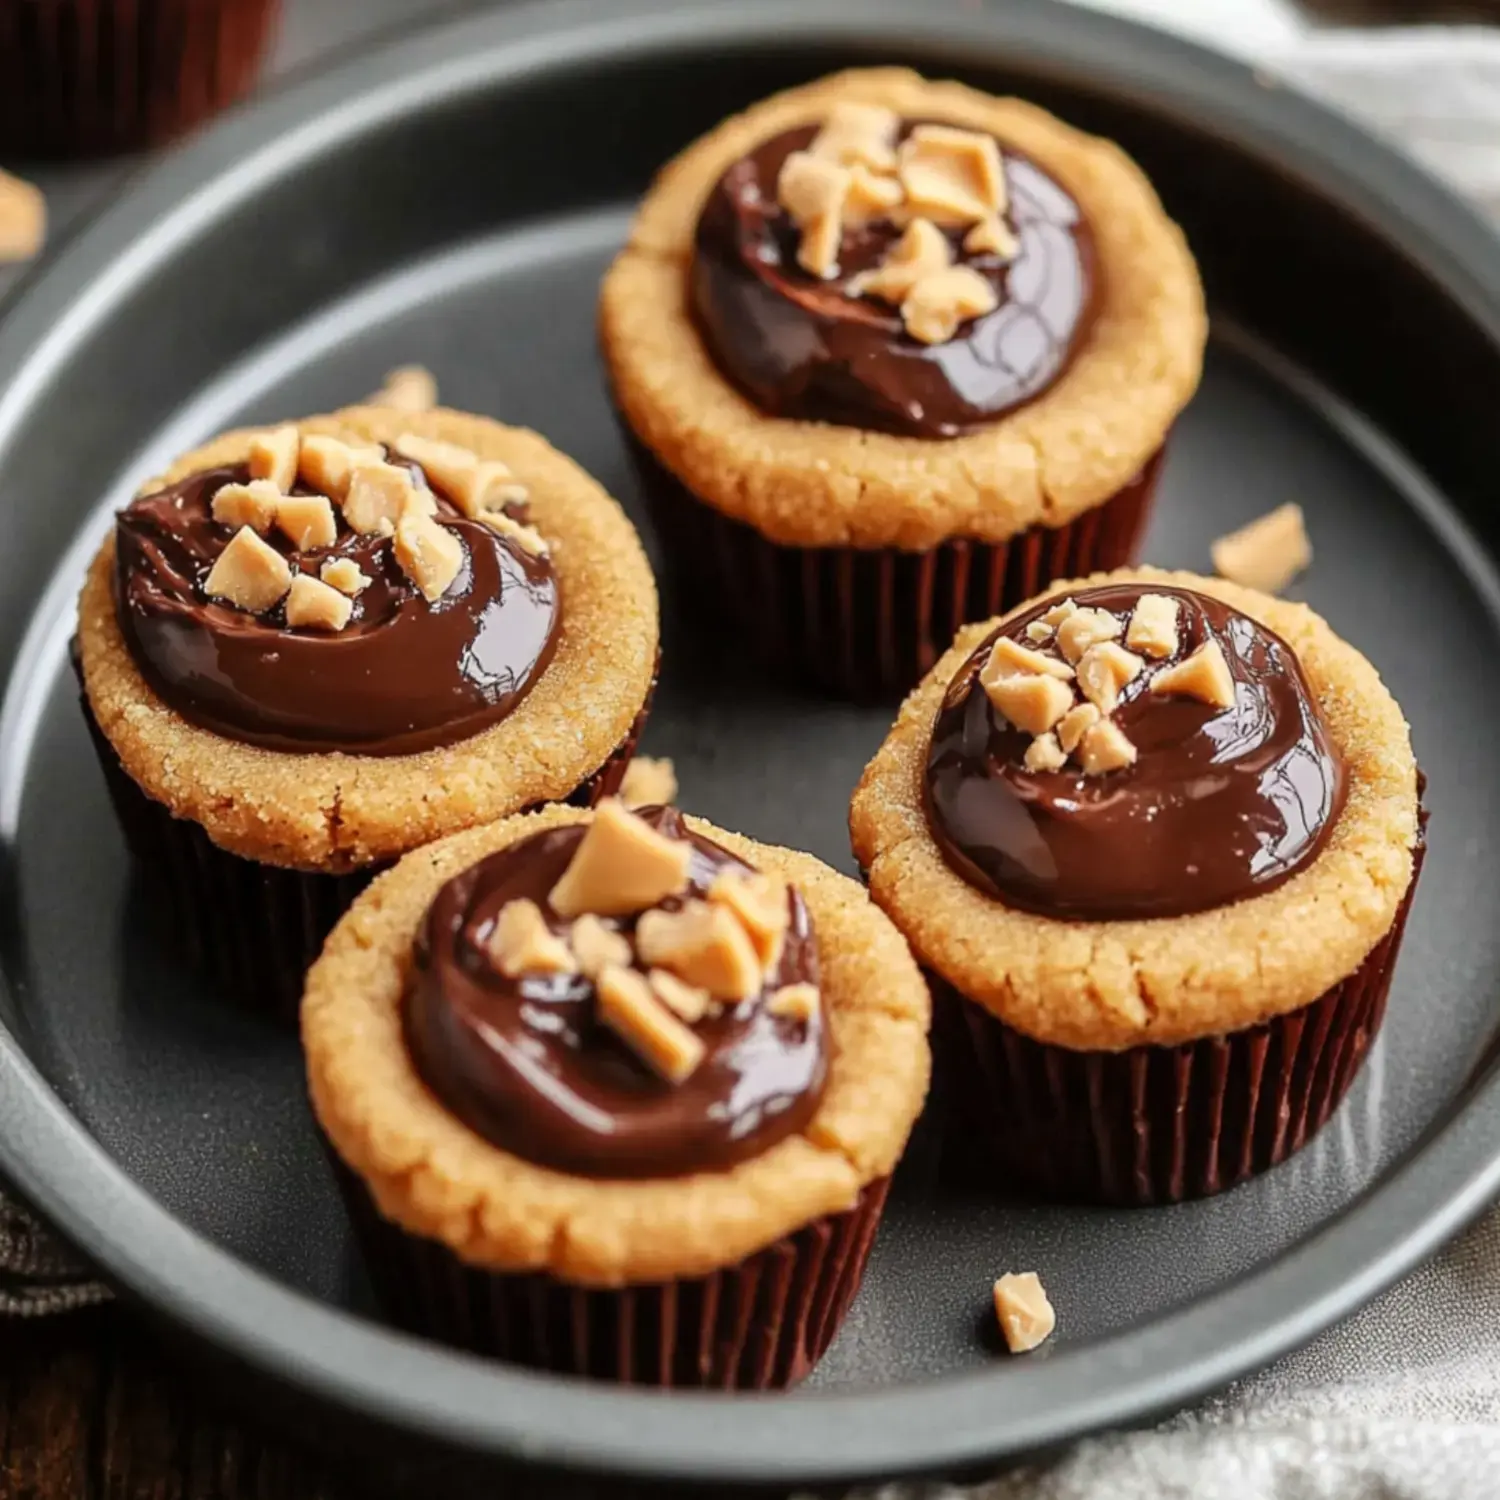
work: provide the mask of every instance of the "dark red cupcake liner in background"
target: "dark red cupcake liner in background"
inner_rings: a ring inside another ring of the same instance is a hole
[[[1119,1053],[1079,1052],[1038,1042],[1015,1031],[934,974],[928,975],[933,991],[935,1069],[947,1084],[955,1144],[971,1153],[970,1164],[1006,1192],[1019,1188],[1060,1200],[1144,1207],[1212,1196],[1280,1163],[1304,1147],[1331,1117],[1355,1078],[1378,1032],[1425,851],[1419,839],[1412,880],[1390,930],[1353,974],[1309,1005],[1251,1029],[1173,1047],[1142,1046]]]
[[[0,152],[19,157],[96,154],[135,149],[174,137],[245,94],[256,80],[275,28],[280,0],[0,0]]]
[[[958,538],[925,552],[840,547],[806,548],[782,546],[697,499],[642,443],[627,435],[645,498],[668,563],[665,574],[696,606],[725,617],[741,641],[769,664],[791,670],[846,698],[864,700],[899,695],[913,686],[936,663],[962,625],[991,618],[1029,599],[1054,581],[1123,566],[1134,560],[1162,468],[1164,448],[1150,458],[1138,477],[1108,501],[1059,528],[1035,527],[999,545]]]
[[[787,1388],[808,1375],[830,1346],[858,1291],[887,1197],[889,1178],[868,1184],[851,1211],[822,1218],[743,1260],[707,1276],[651,1285],[599,1290],[571,1286],[544,1273],[507,1274],[470,1267],[437,1242],[410,1235],[381,1216],[363,1182],[336,1160],[336,1169],[374,1291],[388,1315],[406,1330],[481,1354],[538,1369],[640,1386],[756,1391]]]
[[[83,710],[105,777],[114,810],[146,888],[154,924],[164,948],[181,957],[217,991],[242,1006],[286,1020],[295,1020],[306,972],[330,931],[355,898],[389,864],[383,863],[336,874],[305,871],[257,863],[219,848],[197,822],[178,818],[139,788],[98,726],[83,693]],[[619,790],[650,712],[650,693],[628,734],[603,765],[564,800],[586,808]]]

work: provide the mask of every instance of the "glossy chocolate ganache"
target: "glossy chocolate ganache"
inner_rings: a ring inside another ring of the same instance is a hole
[[[134,659],[154,690],[185,718],[228,738],[278,750],[396,755],[449,744],[484,729],[510,713],[543,670],[553,651],[559,620],[558,582],[544,550],[516,540],[537,537],[525,527],[495,528],[525,519],[525,500],[510,500],[486,521],[464,513],[419,465],[377,445],[362,458],[405,475],[439,531],[458,540],[456,550],[438,534],[438,564],[446,545],[452,578],[438,573],[430,599],[398,543],[403,535],[390,520],[366,531],[355,528],[337,496],[330,497],[333,526],[313,540],[261,519],[254,538],[240,537],[243,526],[214,519],[216,496],[251,479],[248,464],[207,469],[132,502],[116,519],[115,598],[119,623]],[[291,625],[292,592],[259,609],[213,594],[214,568],[232,541],[262,543],[285,561],[293,578],[340,580],[332,594],[299,585],[335,608],[331,620]],[[327,493],[299,476],[284,492],[294,498]],[[472,454],[438,445],[448,463],[478,465]]]
[[[1035,162],[985,136],[889,115],[884,126],[853,126],[839,118],[781,133],[732,165],[710,193],[698,225],[691,274],[691,306],[715,363],[766,413],[925,438],[947,438],[982,426],[1042,394],[1063,372],[1092,325],[1095,244],[1077,202]],[[916,242],[905,238],[918,217],[936,232],[937,264],[968,269],[983,312],[960,320],[949,336],[917,335],[900,284],[880,296],[871,275]],[[787,163],[834,162],[859,177],[842,210],[834,254],[815,274],[799,257],[819,222],[789,212],[800,200],[784,186]],[[979,166],[954,155],[955,206],[927,205],[902,186],[920,190],[922,179],[908,173],[908,146],[923,130],[982,143],[995,165],[991,234],[973,217],[984,200]],[[884,112],[855,105],[853,110],[878,117]]]
[[[924,779],[929,826],[946,859],[967,881],[1014,907],[1064,919],[1100,920],[1175,916],[1210,909],[1273,890],[1317,856],[1335,825],[1345,798],[1345,768],[1292,649],[1274,633],[1217,599],[1181,588],[1108,585],[1049,600],[1012,618],[983,644],[956,674],[936,719]],[[1039,688],[1034,678],[1050,676],[1055,687]]]
[[[601,837],[585,850],[586,823],[539,832],[483,860],[445,884],[432,903],[418,936],[405,1008],[407,1042],[419,1072],[444,1105],[494,1144],[536,1164],[599,1178],[645,1178],[718,1170],[763,1151],[808,1124],[821,1098],[829,1066],[826,1022],[817,996],[818,958],[811,918],[799,894],[690,830],[677,811],[658,807],[631,814],[607,801],[596,815]],[[622,869],[637,823],[684,852],[669,895],[640,889],[634,899],[589,901],[612,909],[604,916],[563,901],[558,884],[577,862]],[[730,949],[746,961],[748,932],[722,901],[725,879],[748,880],[763,917],[753,962],[735,983],[725,952],[712,949],[732,922]],[[685,918],[698,927],[698,944],[673,946],[672,924]],[[635,1006],[623,1019],[609,998]]]

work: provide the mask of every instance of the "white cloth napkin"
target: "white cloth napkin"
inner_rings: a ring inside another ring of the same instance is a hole
[[[1150,1432],[1103,1438],[1081,1444],[1061,1460],[962,1491],[940,1486],[890,1486],[878,1492],[880,1500],[1171,1500],[1494,1500],[1500,1493],[1500,1218],[1491,1215],[1429,1264],[1345,1323],[1225,1395]]]

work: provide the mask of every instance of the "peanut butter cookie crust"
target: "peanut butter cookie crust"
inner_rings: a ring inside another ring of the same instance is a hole
[[[342,1159],[364,1182],[383,1215],[409,1233],[442,1243],[468,1265],[503,1272],[545,1272],[574,1285],[608,1287],[695,1277],[726,1267],[816,1220],[852,1210],[864,1189],[892,1171],[927,1092],[929,1001],[905,943],[857,886],[806,855],[760,845],[693,819],[690,826],[746,861],[796,884],[815,921],[835,1051],[826,1094],[807,1128],[727,1170],[672,1179],[609,1181],[580,1178],[534,1165],[482,1140],[437,1102],[422,1082],[407,1053],[400,1016],[413,936],[431,899],[448,879],[477,860],[536,832],[588,819],[584,811],[553,807],[457,835],[407,857],[373,884],[341,921],[308,977],[302,1016],[310,1088],[318,1118]]]
[[[719,126],[664,169],[638,215],[630,242],[605,279],[600,328],[617,400],[635,432],[677,478],[707,504],[786,546],[926,549],[954,536],[1000,542],[1033,526],[1060,527],[1128,485],[1158,448],[1197,383],[1207,320],[1191,255],[1140,170],[1117,148],[1020,101],[997,99],[954,83],[931,83],[904,69],[850,71],[770,98]],[[704,347],[688,310],[686,276],[698,213],[710,189],[729,165],[769,135],[818,120],[839,100],[883,105],[902,115],[986,131],[1031,157],[1068,189],[1087,215],[1099,248],[1101,295],[1095,325],[1067,371],[1037,400],[976,432],[937,443],[765,416],[724,379]]]
[[[1145,1045],[1167,1046],[1248,1028],[1309,1005],[1358,970],[1395,924],[1411,883],[1418,836],[1417,770],[1404,718],[1373,667],[1312,611],[1226,582],[1140,568],[1053,585],[1044,598],[1105,582],[1176,585],[1218,598],[1276,632],[1294,649],[1348,770],[1348,801],[1324,849],[1311,864],[1270,893],[1197,914],[1158,920],[1067,922],[1011,909],[969,885],[946,864],[929,830],[922,802],[921,775],[934,716],[950,678],[995,624],[971,625],[907,701],[894,728],[862,778],[850,811],[853,842],[876,902],[894,918],[922,962],[969,1000],[1036,1042],[1082,1051],[1116,1052]]]
[[[201,825],[217,846],[250,860],[304,870],[344,870],[382,861],[445,833],[572,793],[627,739],[653,682],[658,645],[656,589],[638,539],[619,507],[594,480],[534,433],[449,410],[402,413],[367,406],[298,423],[302,435],[322,434],[356,443],[393,442],[404,433],[449,442],[509,465],[530,490],[535,525],[551,543],[562,599],[562,622],[554,658],[516,709],[499,723],[455,744],[414,754],[378,758],[340,753],[303,754],[260,749],[198,728],[166,705],[143,678],[120,632],[112,595],[113,540],[95,558],[80,600],[79,649],[90,709],[127,773],[154,800]],[[187,455],[141,493],[212,466],[244,460],[253,434],[239,430]]]

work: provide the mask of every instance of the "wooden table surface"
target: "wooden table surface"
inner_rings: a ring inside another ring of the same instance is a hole
[[[231,1413],[230,1402],[215,1393],[214,1382],[186,1373],[136,1317],[111,1305],[53,1320],[0,1323],[0,1500],[347,1500],[366,1491],[343,1476],[346,1466],[333,1457],[318,1456]],[[364,32],[400,21],[453,0],[286,0],[285,26],[274,69],[299,63]],[[77,168],[40,174],[59,224],[85,209],[118,178],[119,168]],[[1313,7],[1365,20],[1434,12],[1433,0],[1416,5],[1389,0],[1318,0]],[[1494,17],[1497,0],[1470,0],[1448,6],[1444,9]]]
[[[138,1321],[120,1309],[106,1306],[52,1320],[0,1323],[0,1496],[5,1500],[351,1500],[358,1491],[332,1478],[331,1469],[339,1467],[231,1417],[208,1383],[187,1377]]]

